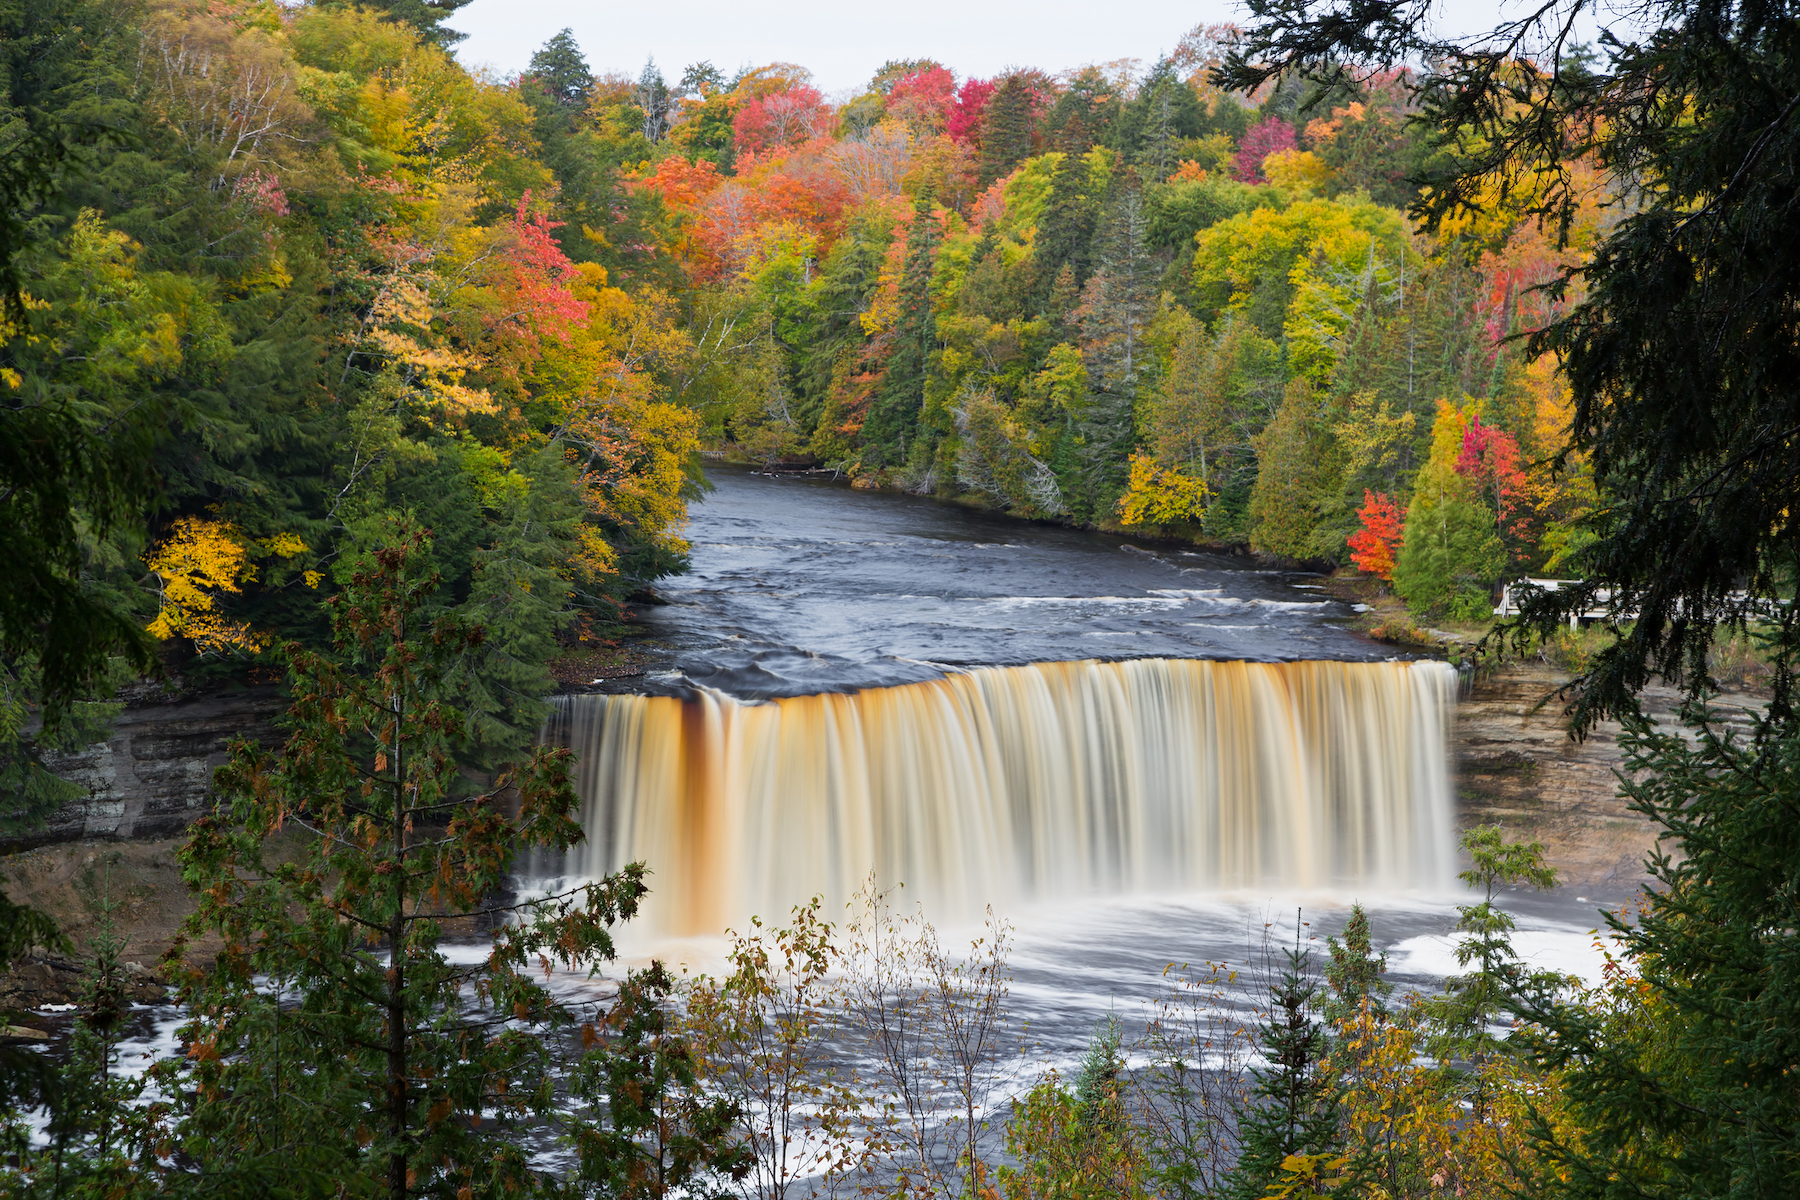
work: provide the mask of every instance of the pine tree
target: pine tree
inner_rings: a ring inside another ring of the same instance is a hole
[[[1030,84],[1022,74],[1012,73],[1003,78],[989,100],[982,117],[978,186],[983,189],[1009,174],[1030,155],[1032,148],[1032,125],[1034,113],[1034,100]]]
[[[1253,1086],[1238,1112],[1240,1154],[1225,1183],[1226,1194],[1234,1200],[1257,1200],[1282,1178],[1282,1164],[1292,1155],[1326,1155],[1339,1145],[1338,1115],[1335,1091],[1325,1067],[1329,1046],[1328,1032],[1313,1016],[1321,1000],[1310,951],[1303,946],[1298,926],[1293,947],[1283,947],[1283,969],[1270,983],[1269,1006],[1259,1030],[1259,1048],[1268,1065],[1252,1069]]]
[[[899,288],[899,310],[894,332],[894,349],[888,358],[882,388],[863,427],[864,442],[874,452],[864,460],[872,465],[894,465],[905,461],[916,437],[928,373],[937,349],[936,319],[931,284],[940,232],[934,195],[928,187],[919,194],[908,233],[907,246]]]

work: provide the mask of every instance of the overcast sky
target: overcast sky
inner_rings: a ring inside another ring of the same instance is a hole
[[[930,57],[946,64],[960,76],[991,76],[1009,66],[1030,66],[1052,71],[1133,56],[1152,62],[1196,24],[1239,19],[1242,12],[1234,0],[899,0],[870,5],[838,0],[639,0],[635,3],[600,3],[593,0],[475,0],[448,23],[471,36],[457,48],[463,63],[508,74],[522,70],[535,50],[565,26],[572,29],[594,71],[636,74],[652,55],[672,83],[689,63],[707,59],[729,76],[737,67],[783,60],[807,66],[826,95],[858,88],[887,60]],[[1447,0],[1445,24],[1456,29],[1486,28],[1502,8],[1496,0]]]

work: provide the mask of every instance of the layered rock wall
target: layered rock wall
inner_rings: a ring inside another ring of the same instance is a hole
[[[213,770],[227,761],[231,740],[240,737],[272,742],[274,735],[273,719],[284,707],[279,689],[274,686],[168,700],[139,700],[129,704],[115,720],[110,738],[74,753],[45,757],[49,768],[86,790],[86,796],[57,813],[43,828],[0,842],[0,849],[13,850],[51,843],[95,839],[139,840],[176,836],[208,806]]]
[[[1603,722],[1580,742],[1570,739],[1562,702],[1554,694],[1569,678],[1551,667],[1521,663],[1475,678],[1459,703],[1452,740],[1459,827],[1499,823],[1514,837],[1544,841],[1548,860],[1564,881],[1606,896],[1635,889],[1643,877],[1644,858],[1656,847],[1656,828],[1619,798],[1617,772],[1624,764],[1617,723]],[[1671,721],[1681,698],[1673,688],[1650,688],[1640,697],[1647,712],[1659,720]],[[1727,694],[1717,701],[1722,713],[1738,712],[1745,723],[1762,701],[1749,694]]]

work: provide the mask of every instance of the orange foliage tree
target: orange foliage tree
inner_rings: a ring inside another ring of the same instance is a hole
[[[1357,511],[1362,527],[1348,538],[1352,562],[1361,571],[1391,581],[1396,559],[1401,545],[1405,511],[1384,493],[1373,493],[1365,488],[1365,502]]]

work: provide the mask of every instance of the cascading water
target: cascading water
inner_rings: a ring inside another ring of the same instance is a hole
[[[576,695],[561,699],[547,736],[577,750],[588,840],[548,870],[593,876],[641,859],[653,872],[648,922],[669,934],[711,934],[755,914],[776,917],[815,893],[841,902],[872,873],[881,885],[900,883],[934,915],[951,918],[1033,899],[1134,892],[1348,887],[1385,892],[1446,887],[1454,867],[1445,732],[1456,676],[1444,663],[1259,663],[1150,659],[1122,662],[1081,661],[981,669],[922,683],[747,704],[709,691],[696,698]]]

